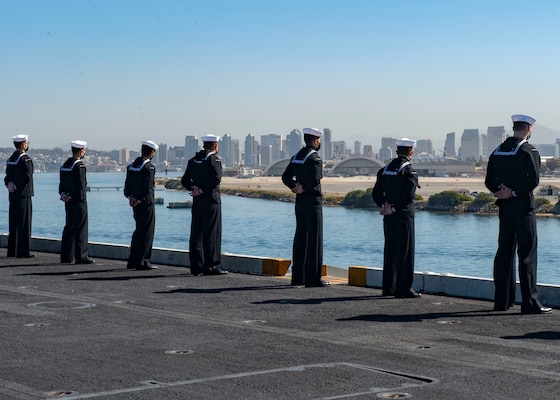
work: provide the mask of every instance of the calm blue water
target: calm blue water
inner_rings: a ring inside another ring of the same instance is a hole
[[[416,216],[416,271],[425,271],[491,278],[493,259],[497,247],[498,225],[498,216],[459,215],[418,212]],[[222,251],[228,253],[285,258],[290,259],[295,226],[294,205],[290,203],[245,198],[223,195],[222,199],[223,225]],[[363,265],[381,267],[383,259],[383,242],[382,217],[375,211],[354,210],[341,207],[324,207],[324,264],[345,268],[355,265]],[[134,225],[132,212],[122,192],[125,173],[88,173],[89,186],[119,186],[120,190],[112,189],[94,190],[88,193],[90,241],[129,245]],[[64,207],[58,196],[58,173],[53,173],[35,174],[35,196],[33,200],[33,236],[60,238],[64,224]],[[175,201],[185,201],[191,198],[186,192],[158,190],[155,196],[164,198],[164,205],[156,205],[156,230],[154,246],[177,249],[188,249],[188,243],[191,215],[190,209],[167,209],[167,203]],[[556,240],[557,234],[560,230],[560,220],[556,218],[538,218],[539,248],[539,264],[538,279],[540,283],[560,284],[560,272],[556,261],[560,253]],[[5,199],[0,205],[0,232],[8,232],[8,196],[6,191]]]

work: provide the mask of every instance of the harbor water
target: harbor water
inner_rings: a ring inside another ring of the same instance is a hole
[[[416,212],[416,270],[488,278],[492,278],[492,268],[498,234],[498,217],[494,215],[457,214]],[[294,204],[281,202],[222,195],[223,231],[222,252],[228,253],[291,259],[293,235],[295,228]],[[376,211],[349,209],[342,207],[324,207],[324,263],[338,268],[360,265],[382,267],[384,239],[381,216]],[[93,189],[88,193],[89,241],[128,245],[134,228],[132,212],[122,191],[126,173],[88,173],[88,183]],[[34,175],[35,193],[33,200],[33,236],[60,239],[65,219],[64,206],[58,197],[58,173],[39,173]],[[164,205],[156,205],[156,228],[154,247],[188,250],[191,210],[182,208],[173,209],[167,208],[168,203],[190,201],[189,193],[181,191],[158,189],[155,195],[164,199]],[[560,284],[560,270],[556,262],[560,251],[556,240],[560,227],[560,218],[538,217],[539,250],[538,283]],[[0,209],[0,231],[8,233],[8,191]]]

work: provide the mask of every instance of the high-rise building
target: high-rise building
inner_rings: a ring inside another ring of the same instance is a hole
[[[487,151],[484,155],[489,156],[506,138],[506,131],[504,126],[496,126],[494,127],[488,127],[487,134]]]
[[[233,166],[232,160],[233,156],[232,145],[232,137],[226,134],[220,138],[219,147],[219,151],[222,164],[223,167],[229,167]]]
[[[341,160],[346,158],[347,151],[346,148],[346,142],[344,141],[333,141],[332,144],[333,154],[332,159],[335,160]]]
[[[261,162],[263,166],[267,166],[272,164],[273,162],[273,146],[271,145],[262,145],[261,143]]]
[[[192,158],[199,150],[201,150],[199,146],[199,141],[197,137],[195,136],[186,136],[185,139],[184,152],[184,156],[187,160],[188,159]]]
[[[231,142],[231,153],[230,155],[231,159],[232,167],[238,167],[240,164],[241,159],[240,158],[240,144],[238,139],[232,139]]]
[[[324,133],[321,140],[321,148],[319,152],[319,153],[323,160],[332,160],[333,158],[333,152],[332,131],[328,128],[324,128],[323,131]]]
[[[119,162],[123,164],[129,162],[131,157],[130,156],[130,149],[128,148],[122,148],[120,151],[119,158]]]
[[[379,151],[379,159],[383,161],[391,159],[397,150],[397,139],[388,137],[382,137],[381,140],[381,148]],[[387,148],[391,149],[391,156],[388,158],[381,158],[382,154],[385,157],[387,154]]]
[[[387,147],[382,147],[379,152],[379,159],[384,162],[387,162],[394,158],[394,152],[393,147],[391,147],[385,146]]]
[[[167,160],[168,147],[167,144],[161,143],[160,143],[159,147],[155,154],[155,162],[157,163],[161,163]]]
[[[459,151],[459,158],[466,161],[478,162],[482,154],[482,148],[481,139],[478,129],[465,129],[461,137],[461,145]]]
[[[294,155],[301,149],[302,145],[302,140],[303,136],[301,131],[297,129],[293,129],[287,136],[286,141],[286,154],[288,158]]]
[[[418,156],[422,153],[426,153],[428,155],[432,156],[434,155],[433,144],[431,140],[429,139],[422,139],[417,141],[416,146],[415,152]]]
[[[261,135],[261,146],[262,164],[266,166],[272,164],[272,163],[281,159],[282,149],[282,135],[274,134],[268,134],[266,135]]]
[[[258,143],[253,135],[248,134],[245,139],[244,146],[244,164],[246,168],[254,168],[260,164],[259,155]]]
[[[356,157],[360,157],[362,153],[362,149],[361,148],[362,146],[361,141],[355,141],[354,144],[354,156]]]
[[[444,151],[444,156],[447,157],[456,157],[455,136],[455,132],[451,132],[446,134],[446,137]]]
[[[373,149],[372,145],[364,145],[363,152],[363,156],[369,158],[374,158]]]

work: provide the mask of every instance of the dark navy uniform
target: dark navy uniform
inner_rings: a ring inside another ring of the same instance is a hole
[[[32,196],[34,195],[33,176],[34,169],[32,159],[24,152],[16,150],[7,161],[6,169],[5,184],[7,187],[9,182],[13,182],[14,186],[14,191],[9,193],[9,231],[7,256],[23,258],[30,257],[30,248],[32,217]]]
[[[149,158],[142,157],[138,157],[127,168],[127,173],[125,182],[124,193],[125,197],[137,199],[138,204],[133,207],[133,213],[136,224],[132,237],[127,268],[132,269],[142,269],[150,264],[155,227],[155,208],[154,204],[155,174],[156,170]]]
[[[489,159],[485,185],[493,193],[499,191],[503,185],[513,190],[511,199],[499,199],[495,202],[499,207],[499,229],[498,248],[494,262],[495,304],[495,310],[506,310],[515,302],[515,249],[517,245],[519,265],[519,276],[522,298],[522,310],[534,310],[542,307],[537,298],[537,284],[536,280],[537,266],[537,232],[533,191],[539,183],[540,165],[540,156],[536,148],[531,145],[524,139],[516,137],[509,137],[492,153]]]
[[[383,223],[385,236],[382,287],[383,295],[394,295],[398,297],[410,297],[416,293],[412,290],[414,274],[415,238],[415,226],[414,219],[415,215],[414,202],[415,193],[418,186],[418,176],[406,156],[399,156],[377,172],[377,180],[372,192],[373,201],[380,207],[389,204],[394,213],[390,215],[385,215]]]
[[[201,195],[193,196],[192,217],[189,244],[189,253],[190,267],[192,275],[207,274],[214,274],[222,271],[220,266],[221,260],[222,224],[220,185],[222,174],[222,165],[220,159],[213,150],[202,150],[189,160],[181,182],[186,189],[191,191],[196,187],[201,191]]]
[[[296,195],[295,213],[296,217],[296,230],[293,244],[292,285],[323,286],[321,279],[323,260],[323,225],[321,179],[322,179],[322,160],[314,147],[308,145],[303,148],[291,159],[282,176],[283,183],[292,190],[298,183],[302,185],[304,192]]]
[[[66,224],[63,230],[61,245],[61,262],[66,263],[73,262],[75,258],[76,263],[90,263],[88,256],[88,211],[86,194],[87,188],[86,171],[86,167],[81,159],[69,157],[60,169],[60,173],[59,194],[67,196],[69,200],[65,202]]]

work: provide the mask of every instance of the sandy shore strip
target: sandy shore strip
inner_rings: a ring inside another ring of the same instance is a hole
[[[419,182],[421,187],[417,190],[417,194],[428,197],[431,195],[447,190],[461,190],[465,189],[471,192],[488,192],[484,184],[484,177],[460,177],[456,178],[434,177],[420,177]],[[355,177],[324,177],[321,182],[324,194],[329,195],[338,195],[342,196],[353,190],[366,190],[375,184],[376,177],[372,176],[359,176]],[[221,187],[229,189],[237,189],[241,188],[259,190],[257,189],[276,191],[288,190],[283,184],[280,177],[256,177],[247,179],[243,179],[231,177],[223,177]],[[560,186],[560,178],[542,178],[539,186],[550,185],[556,185]]]

